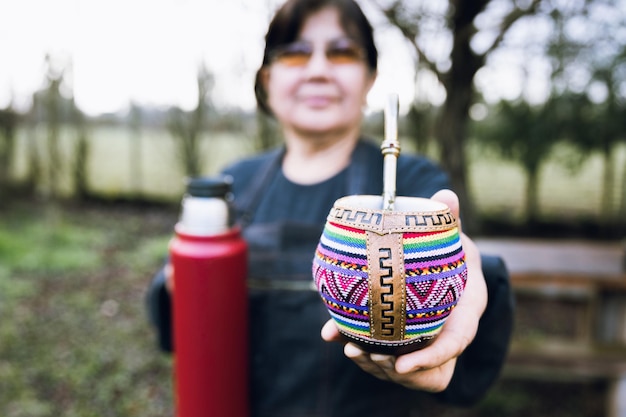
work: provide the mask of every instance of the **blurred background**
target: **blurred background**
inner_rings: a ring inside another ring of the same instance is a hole
[[[173,416],[171,358],[159,352],[146,319],[144,300],[145,288],[166,254],[186,176],[215,174],[232,161],[281,143],[275,123],[255,111],[253,76],[262,60],[264,32],[280,0],[107,0],[25,0],[18,2],[0,1],[0,416]],[[358,0],[374,26],[380,55],[379,77],[369,97],[363,133],[377,142],[383,139],[382,109],[388,91],[400,94],[402,152],[425,154],[438,161],[450,174],[464,211],[464,224],[485,251],[503,256],[510,268],[518,306],[514,343],[501,379],[483,402],[471,410],[448,410],[431,403],[432,416],[626,416],[626,0],[478,0],[474,1]]]

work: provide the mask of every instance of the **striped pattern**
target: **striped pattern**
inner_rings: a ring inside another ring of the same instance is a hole
[[[420,340],[434,336],[438,333],[463,291],[467,276],[464,254],[461,244],[457,227],[449,230],[426,233],[402,232],[406,281],[406,317],[405,340]],[[342,332],[358,339],[371,340],[369,308],[370,303],[369,296],[366,232],[358,229],[328,221],[320,240],[313,264],[313,274],[316,286],[332,317]]]

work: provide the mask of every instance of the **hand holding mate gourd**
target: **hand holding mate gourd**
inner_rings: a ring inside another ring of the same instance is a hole
[[[480,319],[487,305],[487,289],[482,271],[479,251],[474,242],[462,232],[459,216],[459,200],[451,190],[441,190],[431,197],[431,201],[445,204],[453,216],[464,255],[463,266],[457,261],[453,264],[463,273],[463,283],[459,289],[459,274],[455,281],[445,285],[456,286],[458,300],[454,300],[445,316],[438,322],[439,328],[429,335],[420,324],[415,332],[423,332],[421,337],[414,340],[412,348],[407,342],[404,346],[399,345],[400,341],[387,342],[383,340],[380,345],[384,349],[378,349],[377,338],[386,339],[381,333],[381,326],[375,327],[373,321],[386,319],[385,314],[376,316],[377,300],[385,298],[384,287],[381,293],[376,293],[376,300],[370,300],[368,314],[372,323],[365,341],[373,344],[363,343],[358,334],[346,344],[346,336],[353,336],[343,325],[345,317],[336,314],[322,294],[333,317],[322,328],[321,335],[324,340],[345,343],[344,353],[365,371],[381,379],[392,381],[412,389],[434,392],[443,391],[451,381],[457,357],[465,350],[475,337]],[[401,149],[397,140],[397,96],[392,95],[385,111],[385,140],[381,147],[385,156],[384,169],[384,186],[382,202],[386,214],[404,208],[396,206],[395,186],[396,172],[396,159]],[[400,318],[406,327],[402,328],[402,339],[409,340],[410,323],[419,321],[419,314],[403,314]],[[407,264],[407,236],[414,236],[404,234],[404,257]],[[408,291],[404,286],[415,285],[406,280],[402,272],[403,291]],[[376,271],[370,271],[370,280],[378,278],[373,276]],[[405,203],[404,197],[399,197],[398,204]],[[403,307],[403,312],[411,312],[408,307]],[[368,271],[376,266],[368,265]],[[319,291],[321,285],[316,276]],[[402,297],[410,298],[404,292]],[[393,350],[387,346],[395,346]],[[407,265],[407,271],[412,272]],[[332,209],[329,222],[333,214]]]

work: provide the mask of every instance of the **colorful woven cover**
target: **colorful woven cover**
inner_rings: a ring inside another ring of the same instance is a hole
[[[426,346],[438,333],[464,290],[467,272],[456,220],[446,207],[439,212],[394,212],[343,207],[341,198],[331,210],[317,249],[313,264],[313,275],[317,290],[341,332],[368,351],[400,354]]]

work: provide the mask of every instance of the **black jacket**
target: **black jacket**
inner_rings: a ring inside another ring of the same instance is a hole
[[[325,416],[378,416],[393,417],[423,415],[418,411],[424,394],[376,378],[362,371],[343,355],[342,345],[322,341],[319,331],[329,316],[317,293],[312,289],[311,260],[329,210],[336,198],[352,194],[380,194],[382,190],[382,157],[377,146],[361,141],[355,150],[351,165],[338,175],[319,184],[304,186],[290,183],[280,171],[281,149],[239,162],[224,171],[234,178],[233,189],[236,214],[250,248],[249,260],[251,368],[251,408],[254,416],[272,417]],[[513,305],[507,270],[500,258],[482,255],[483,271],[487,282],[489,303],[479,325],[479,331],[474,341],[458,359],[453,378],[447,390],[434,396],[449,404],[469,405],[479,400],[498,376],[506,355],[512,328]],[[441,188],[448,188],[447,176],[431,162],[423,158],[401,155],[398,164],[397,195],[429,197]],[[164,288],[164,276],[160,272],[153,281],[147,298],[150,316],[158,331],[160,347],[171,351],[170,299]]]

